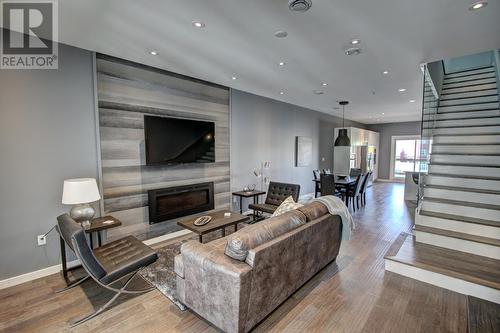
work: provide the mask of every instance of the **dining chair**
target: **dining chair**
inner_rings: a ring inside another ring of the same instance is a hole
[[[356,204],[359,210],[359,199],[361,188],[362,183],[364,176],[365,175],[361,174],[356,177],[356,181],[354,185],[348,189],[346,194],[347,198],[346,200],[352,200],[352,203],[353,211],[356,211]]]
[[[363,207],[366,203],[366,190],[371,176],[373,172],[371,171],[370,171],[365,175],[361,188],[360,193],[361,200],[361,204]]]
[[[323,169],[323,173],[326,174],[332,174],[331,169],[327,168],[325,169]]]
[[[362,173],[362,169],[360,168],[351,168],[350,171],[349,176],[355,178],[353,177],[357,177],[360,174]]]
[[[313,180],[315,184],[315,199],[321,191],[320,178],[320,170],[313,170]]]

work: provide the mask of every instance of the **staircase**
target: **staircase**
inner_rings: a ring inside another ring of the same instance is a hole
[[[424,180],[423,198],[415,219],[414,235],[401,235],[399,248],[386,255],[386,268],[391,271],[462,293],[500,303],[500,118],[499,99],[495,67],[491,66],[444,75],[437,113],[427,116],[424,108],[423,129],[433,134],[427,175]]]

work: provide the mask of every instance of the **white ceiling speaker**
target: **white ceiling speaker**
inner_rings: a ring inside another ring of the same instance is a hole
[[[310,9],[312,5],[312,0],[290,0],[288,1],[289,9],[293,11],[304,12]]]

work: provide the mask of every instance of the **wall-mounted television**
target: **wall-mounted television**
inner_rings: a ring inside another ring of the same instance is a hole
[[[215,162],[215,126],[214,122],[145,115],[144,121],[146,160],[147,165],[171,164],[190,163],[211,163]]]

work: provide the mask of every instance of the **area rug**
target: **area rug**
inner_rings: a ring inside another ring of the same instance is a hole
[[[174,271],[174,257],[180,253],[181,244],[191,240],[197,240],[197,236],[189,236],[191,237],[186,237],[173,242],[160,248],[156,249],[158,256],[158,260],[154,263],[140,270],[139,275],[154,286],[182,311],[186,310],[186,306],[181,303],[176,292],[176,275]]]

